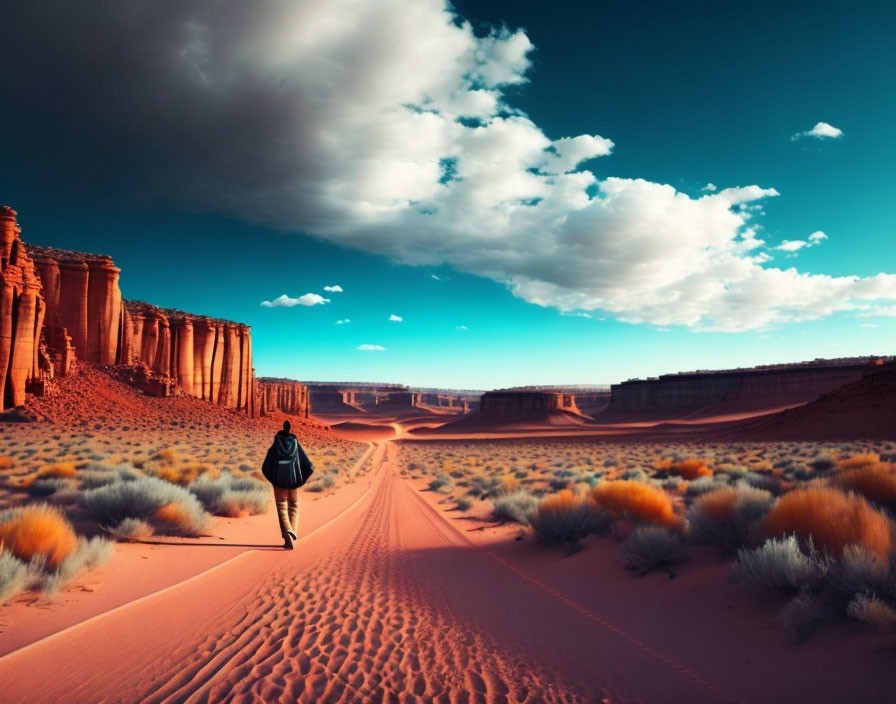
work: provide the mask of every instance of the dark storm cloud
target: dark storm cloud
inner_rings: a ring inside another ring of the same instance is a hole
[[[814,318],[896,297],[896,277],[828,277],[766,267],[769,256],[750,219],[758,213],[756,201],[776,194],[773,188],[728,188],[694,199],[668,186],[638,179],[598,178],[578,164],[611,151],[613,142],[593,134],[550,140],[536,124],[504,102],[503,87],[525,81],[531,45],[524,32],[501,30],[479,37],[440,0],[115,1],[55,2],[14,3],[4,14],[5,59],[0,66],[6,101],[0,115],[1,146],[13,169],[36,188],[69,188],[88,197],[127,198],[215,212],[290,231],[299,231],[411,264],[442,263],[503,282],[524,300],[565,310],[602,309],[628,321],[688,325],[700,329],[740,330]]]

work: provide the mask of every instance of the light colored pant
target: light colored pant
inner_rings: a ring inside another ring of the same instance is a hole
[[[282,537],[286,539],[286,533],[289,529],[298,534],[298,489],[285,489],[274,486],[274,495],[278,518],[279,525]]]

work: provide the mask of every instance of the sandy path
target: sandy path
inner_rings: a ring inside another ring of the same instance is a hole
[[[725,701],[727,694],[634,639],[484,551],[473,548],[396,473],[390,458],[395,446],[386,443],[374,455],[381,464],[370,490],[341,516],[301,540],[295,552],[249,552],[211,572],[0,658],[3,702],[151,702],[280,701],[321,702],[598,702],[606,696],[610,701]]]

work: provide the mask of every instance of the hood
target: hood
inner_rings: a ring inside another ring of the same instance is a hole
[[[282,435],[278,433],[275,437],[274,445],[278,454],[284,459],[293,458],[297,455],[298,447],[297,439],[294,435],[288,434]]]

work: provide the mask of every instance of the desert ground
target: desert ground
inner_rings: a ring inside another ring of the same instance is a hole
[[[0,531],[4,536],[6,590],[0,612],[0,673],[4,702],[269,701],[336,702],[801,702],[884,701],[896,682],[892,558],[895,442],[606,438],[579,434],[528,436],[525,427],[493,437],[430,433],[443,419],[428,417],[292,420],[317,469],[301,495],[301,537],[293,552],[282,550],[269,488],[258,480],[261,459],[283,417],[252,419],[187,398],[147,399],[96,370],[69,379],[58,396],[29,402],[35,422],[0,425]],[[131,487],[162,497],[126,519],[96,499]],[[17,542],[16,527],[28,519],[42,527],[42,544]],[[27,575],[8,581],[17,565],[27,565]],[[816,528],[819,515],[831,530]],[[811,549],[803,537],[814,530]]]

